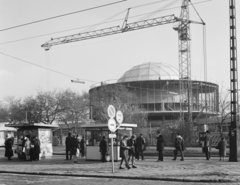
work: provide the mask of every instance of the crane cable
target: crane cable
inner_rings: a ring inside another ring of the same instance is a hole
[[[54,32],[49,33],[36,36],[26,38],[15,40],[10,41],[6,42],[0,43],[0,45],[6,45],[4,44],[14,43],[16,42],[28,40],[41,37],[50,35],[60,33],[66,32],[74,30],[88,27],[98,25],[96,24],[92,25],[89,25],[81,27],[74,28],[60,31]],[[141,14],[134,16],[130,16],[129,19],[137,17],[144,15],[148,15],[151,13],[145,13],[147,14]],[[213,1],[211,0],[205,0],[207,1],[203,1],[195,3],[193,4],[197,4],[204,3],[209,1]],[[107,23],[114,22],[122,20],[123,19],[117,19],[115,20],[114,20],[106,22]],[[179,8],[180,7],[175,7],[171,8],[163,10],[161,11],[165,11],[167,10]],[[154,12],[150,12],[152,13]]]

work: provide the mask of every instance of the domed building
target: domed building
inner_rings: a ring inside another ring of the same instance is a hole
[[[180,113],[180,88],[179,73],[177,69],[169,65],[162,63],[151,63],[146,63],[133,67],[129,70],[125,72],[121,78],[116,83],[110,84],[105,84],[108,85],[123,84],[131,91],[135,93],[140,101],[140,104],[144,107],[147,112],[148,116],[148,124],[152,126],[152,127],[162,125],[160,124],[165,124],[169,125],[177,123]],[[194,80],[192,80],[192,97],[190,97],[192,101],[192,120],[203,117],[209,117],[217,114],[219,108],[218,103],[219,85],[209,82]],[[187,101],[187,88],[183,95]],[[183,111],[187,113],[187,103],[183,108]],[[99,86],[93,87],[90,91],[90,95],[92,89],[101,88],[99,83]]]

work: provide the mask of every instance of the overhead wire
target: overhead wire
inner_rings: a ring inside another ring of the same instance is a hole
[[[20,39],[6,42],[0,43],[0,45],[8,44],[22,41],[33,39],[46,36],[55,34],[60,33],[71,31],[84,28],[94,26],[99,24],[92,24],[94,25],[89,25],[81,27],[74,28],[60,31],[54,32],[49,33],[36,36]],[[129,16],[129,19],[145,15],[148,15],[155,12],[154,10],[153,12],[142,14],[137,15],[133,16]],[[168,10],[180,8],[182,6],[178,6],[176,7],[169,8],[162,10],[160,11],[166,11]],[[116,22],[119,21],[123,20],[123,18],[119,19],[118,19],[105,22],[106,23]],[[207,0],[205,1],[198,2],[196,3],[192,3],[195,4],[199,4],[211,1],[213,0]],[[126,11],[125,9],[124,11]]]
[[[54,19],[61,17],[70,15],[82,12],[91,10],[101,8],[107,6],[108,6],[119,3],[126,1],[128,0],[122,0],[120,1],[115,2],[102,5],[86,9],[73,12],[69,13],[56,16],[44,19],[31,22],[15,26],[3,29],[0,30],[0,32],[16,28],[21,27],[28,25],[37,23],[49,20]]]
[[[19,61],[26,63],[42,68],[46,70],[52,71],[52,72],[60,74],[68,77],[73,78],[77,80],[81,80],[91,82],[99,82],[97,81],[90,80],[84,79],[82,79],[69,75],[62,72],[57,71],[43,66],[27,61],[13,56],[0,52],[0,54],[6,56],[10,58],[12,58]]]

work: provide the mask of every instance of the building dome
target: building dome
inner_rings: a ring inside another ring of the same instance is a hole
[[[132,67],[131,69],[124,73],[124,75],[117,81],[119,82],[123,82],[140,81],[159,80],[178,80],[179,78],[177,69],[167,64],[161,63],[156,63],[148,62],[150,63],[146,63],[136,66]]]

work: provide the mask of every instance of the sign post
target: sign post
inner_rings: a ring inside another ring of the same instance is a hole
[[[111,138],[111,150],[112,156],[111,154],[112,160],[112,173],[114,173],[114,155],[113,142],[113,138],[116,138],[116,134],[115,133],[116,131],[120,126],[123,121],[123,115],[121,111],[117,111],[117,114],[115,109],[114,106],[110,105],[109,104],[108,111],[108,115],[110,118],[108,121],[108,127],[111,132],[111,134],[109,134],[109,138]],[[116,124],[115,117],[116,115],[116,119],[119,124],[117,128]]]

